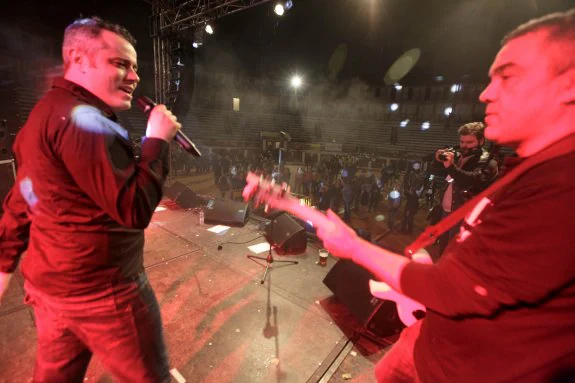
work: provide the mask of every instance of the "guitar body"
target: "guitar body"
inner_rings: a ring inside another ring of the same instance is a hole
[[[371,294],[376,298],[384,300],[389,300],[395,302],[397,306],[398,315],[402,323],[408,327],[415,323],[418,319],[416,313],[421,312],[425,312],[425,307],[418,302],[407,297],[399,293],[393,289],[387,284],[383,282],[378,282],[370,279],[369,284]]]

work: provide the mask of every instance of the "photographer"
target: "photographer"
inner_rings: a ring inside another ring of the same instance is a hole
[[[446,182],[442,198],[442,217],[449,215],[466,201],[488,187],[498,175],[498,165],[496,161],[487,150],[483,148],[485,124],[478,122],[473,122],[461,126],[458,131],[459,137],[459,148],[454,148],[438,150],[435,155],[436,160],[442,163],[447,173]],[[459,230],[458,224],[439,238],[440,254],[444,251],[449,241]]]

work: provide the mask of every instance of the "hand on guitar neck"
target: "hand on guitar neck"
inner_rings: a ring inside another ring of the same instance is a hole
[[[270,182],[255,174],[250,172],[246,177],[247,184],[243,191],[242,195],[245,201],[253,200],[256,207],[265,202],[266,207],[287,211],[307,221],[311,221],[313,225],[317,230],[317,235],[323,240],[325,248],[329,250],[331,254],[339,258],[352,259],[352,255],[357,249],[360,239],[355,232],[342,221],[335,213],[330,210],[327,212],[327,216],[315,209],[300,204],[300,201],[289,193],[289,189],[285,184],[280,186],[272,181]]]

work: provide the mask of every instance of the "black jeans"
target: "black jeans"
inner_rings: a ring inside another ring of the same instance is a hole
[[[351,201],[345,201],[344,199],[344,222],[350,222],[351,218]]]
[[[415,194],[407,196],[406,205],[404,211],[403,219],[401,227],[403,232],[405,231],[411,234],[413,233],[414,225],[414,218],[416,214],[419,207],[418,198],[419,197]]]
[[[163,335],[161,317],[158,302],[144,272],[132,281],[114,283],[99,293],[88,296],[65,298],[51,297],[35,289],[29,282],[25,282],[26,302],[34,308],[38,336],[37,355],[33,382],[49,383],[54,382],[82,382],[92,355],[95,354],[109,372],[120,382],[166,382],[170,380],[169,369]]]
[[[459,233],[461,225],[463,221],[460,221],[439,237],[439,256],[441,256],[447,247],[450,241]],[[446,218],[450,213],[442,210],[442,219]],[[435,258],[434,261],[438,261]]]

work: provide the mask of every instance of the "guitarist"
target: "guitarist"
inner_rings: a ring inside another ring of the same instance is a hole
[[[491,82],[479,97],[486,105],[486,137],[496,143],[511,146],[530,167],[495,193],[477,203],[437,264],[422,264],[363,241],[332,212],[328,211],[329,224],[318,228],[318,234],[327,249],[336,256],[351,259],[399,292],[427,306],[427,316],[404,330],[399,340],[376,366],[376,375],[379,382],[550,382],[573,373],[575,362],[575,236],[573,230],[575,218],[575,42],[575,10],[552,14],[522,25],[507,35],[489,71]]]

